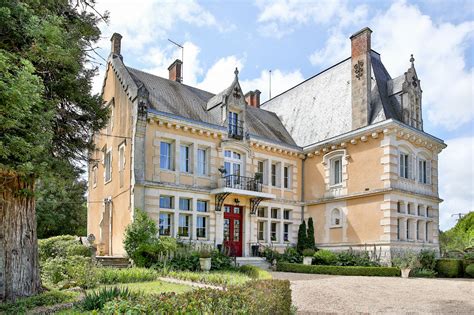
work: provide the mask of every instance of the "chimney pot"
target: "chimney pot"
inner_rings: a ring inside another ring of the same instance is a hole
[[[178,59],[177,59],[168,67],[169,73],[169,80],[174,81],[181,83],[182,81],[182,61]]]
[[[248,105],[254,107],[259,108],[260,106],[260,95],[261,93],[258,89],[254,91],[250,91],[245,94],[245,100]]]
[[[118,33],[114,33],[111,38],[111,53],[117,55],[121,57],[121,43],[122,35]]]

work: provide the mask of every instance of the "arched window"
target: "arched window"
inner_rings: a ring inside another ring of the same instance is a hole
[[[331,213],[331,225],[334,226],[341,226],[341,213],[339,209],[333,209]]]

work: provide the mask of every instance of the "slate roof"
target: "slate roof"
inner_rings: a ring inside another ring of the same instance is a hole
[[[178,116],[198,122],[202,122],[218,126],[222,126],[221,111],[215,106],[219,104],[227,89],[217,95],[217,96],[212,93],[141,71],[127,66],[126,69],[137,86],[143,85],[149,93],[148,98],[153,110]],[[266,110],[247,106],[247,112],[246,123],[251,136],[272,142],[286,145],[296,147],[296,144],[275,113]],[[208,111],[206,108],[216,107]],[[115,60],[118,64],[122,61]],[[208,107],[208,101],[211,105]]]
[[[347,58],[339,63],[321,72],[290,89],[262,104],[262,108],[275,112],[279,117],[298,145],[304,147],[347,132],[352,131],[351,72],[351,59]],[[374,51],[371,51],[372,79],[371,101],[369,111],[370,124],[392,118],[399,120],[399,103],[396,97],[389,94],[387,87],[392,80],[388,72],[380,60],[380,55]]]

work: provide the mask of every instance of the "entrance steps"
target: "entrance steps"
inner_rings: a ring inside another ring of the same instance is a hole
[[[96,256],[96,259],[98,263],[104,267],[121,268],[126,268],[130,267],[130,262],[128,258],[120,256]]]
[[[236,260],[237,266],[250,265],[251,265],[255,266],[264,270],[270,270],[271,266],[263,257],[237,257]]]

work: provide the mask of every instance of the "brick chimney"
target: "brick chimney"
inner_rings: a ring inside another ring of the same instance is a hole
[[[371,43],[371,29],[367,27],[351,35],[351,85],[352,89],[351,93],[352,99],[352,130],[357,129],[369,125],[369,111],[371,87],[371,63],[370,59]]]
[[[260,95],[261,93],[258,89],[254,91],[250,91],[245,94],[245,100],[248,105],[254,107],[259,108],[260,106]]]
[[[169,73],[169,80],[170,80],[182,83],[182,61],[178,59],[177,59],[168,67]]]
[[[121,35],[118,33],[114,33],[111,38],[110,40],[111,42],[111,54],[118,55],[119,57],[123,57],[121,55],[121,43],[122,35]]]

